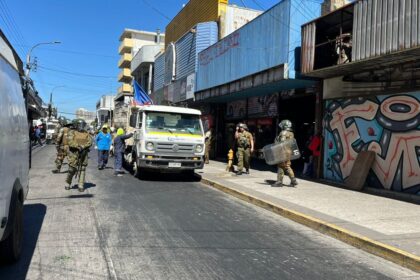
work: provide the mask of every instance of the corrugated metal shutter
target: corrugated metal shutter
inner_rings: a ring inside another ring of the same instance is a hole
[[[156,91],[163,88],[164,84],[165,63],[165,55],[163,52],[161,55],[156,58],[154,66],[154,91]]]
[[[217,42],[218,36],[218,27],[216,22],[207,22],[198,24],[195,28],[195,33],[190,32],[183,36],[180,40],[176,42],[176,78],[177,80],[185,77],[197,71],[197,61],[198,53],[205,49],[211,45]]]
[[[196,54],[195,56],[196,42],[196,34],[189,32],[179,40],[176,44],[176,61],[177,59],[176,68],[176,80],[186,76],[194,71],[195,63]]]
[[[355,3],[354,13],[353,44],[352,60],[356,61],[404,50],[419,46],[420,40],[419,28],[420,24],[419,16],[420,0],[361,0]]]

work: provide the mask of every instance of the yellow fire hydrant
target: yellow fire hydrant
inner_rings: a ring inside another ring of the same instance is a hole
[[[226,169],[226,171],[230,172],[234,172],[233,162],[234,156],[234,151],[231,149],[230,149],[227,156],[228,156],[228,161]]]

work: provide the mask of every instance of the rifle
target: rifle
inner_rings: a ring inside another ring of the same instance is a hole
[[[87,155],[89,151],[89,147],[87,148],[82,149],[84,150],[79,151],[78,156],[78,162],[79,162],[78,167],[77,174],[76,172],[75,178],[80,177],[80,175],[82,167],[84,160],[83,160]]]

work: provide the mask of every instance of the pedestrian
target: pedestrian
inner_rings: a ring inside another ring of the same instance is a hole
[[[246,124],[240,123],[236,129],[235,137],[237,146],[237,153],[236,153],[238,161],[238,170],[237,175],[242,175],[244,167],[246,170],[246,174],[249,174],[250,162],[251,153],[254,151],[254,142],[253,137],[249,131]]]
[[[60,173],[64,158],[67,156],[69,148],[68,143],[68,132],[70,131],[70,127],[71,123],[67,123],[67,121],[63,120],[61,125],[62,125],[55,140],[57,152],[56,161],[55,159],[56,169],[51,172],[56,173]]]
[[[123,157],[125,149],[125,140],[130,138],[134,135],[131,133],[125,135],[124,129],[120,128],[118,128],[116,137],[114,140],[114,150],[115,158],[114,165],[114,175],[117,176],[122,176],[123,170],[122,172],[122,167]]]
[[[73,129],[69,130],[67,139],[69,147],[68,153],[69,169],[65,189],[69,190],[71,187],[72,180],[75,175],[79,176],[78,189],[80,192],[84,192],[84,187],[86,171],[86,168],[88,164],[88,157],[89,149],[92,144],[92,139],[89,133],[85,129],[87,123],[83,120],[75,120],[73,124]]]
[[[298,185],[293,169],[291,167],[291,159],[290,161],[291,153],[291,149],[286,153],[289,158],[282,162],[278,163],[278,168],[277,181],[271,186],[276,187],[283,187],[283,178],[286,173],[290,178],[292,187]],[[283,143],[286,141],[294,139],[294,134],[292,131],[292,125],[291,121],[287,120],[283,120],[278,124],[281,130],[279,134],[274,141],[277,143]]]
[[[315,166],[315,164],[318,170],[319,164],[319,160],[321,152],[321,144],[322,140],[321,138],[322,134],[319,132],[312,137],[310,143],[308,147],[309,149],[312,153],[312,163],[311,161],[312,174],[310,175],[314,176]]]
[[[213,139],[212,134],[212,128],[210,128],[205,134],[205,164],[209,164],[210,154],[210,152],[212,144]]]
[[[104,125],[101,130],[97,135],[95,138],[96,145],[98,149],[98,169],[101,170],[105,168],[108,162],[109,152],[112,142],[112,137],[110,133],[109,134],[107,125]]]
[[[41,130],[39,126],[36,126],[35,129],[35,134],[34,132],[35,138],[35,143],[37,143],[41,146],[43,146],[41,139]]]

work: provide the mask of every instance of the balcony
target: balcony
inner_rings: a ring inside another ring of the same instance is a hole
[[[131,71],[133,72],[140,67],[146,64],[150,63],[154,63],[155,57],[162,49],[164,45],[146,45],[141,48],[135,55],[131,62]]]
[[[121,82],[126,83],[130,83],[132,78],[131,74],[131,70],[128,68],[123,68],[119,75],[118,76],[118,81]]]
[[[123,85],[118,88],[118,94],[128,93],[132,93],[133,89],[131,85],[126,83],[123,84]]]
[[[131,51],[134,45],[133,40],[129,38],[126,38],[122,40],[119,48],[119,54],[127,53],[131,53]]]
[[[121,58],[118,63],[118,67],[121,68],[126,68],[130,67],[131,61],[132,61],[132,57],[131,53],[124,53],[121,57]]]

